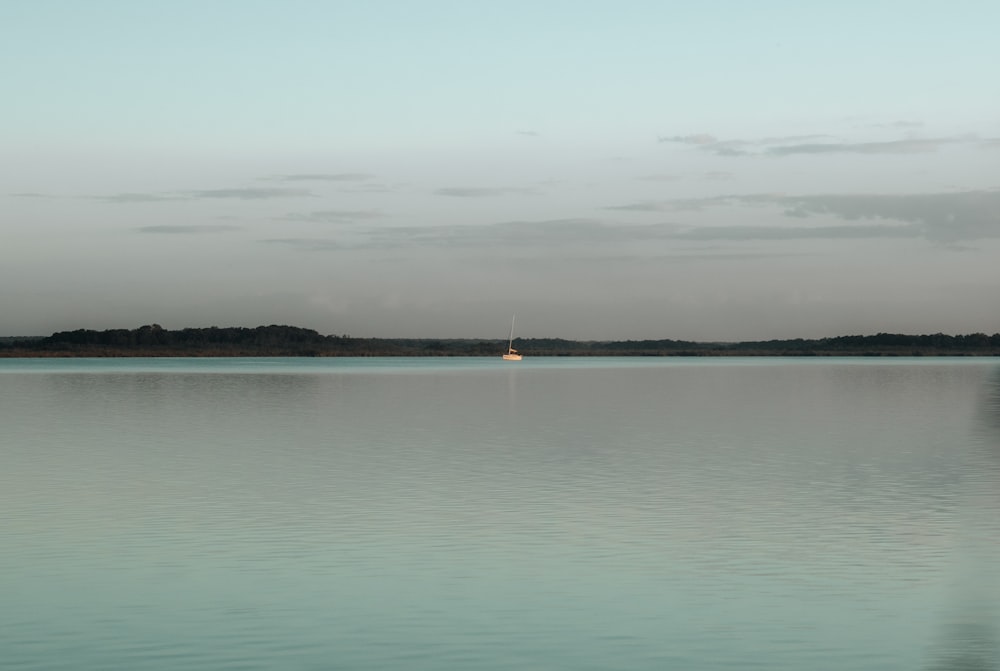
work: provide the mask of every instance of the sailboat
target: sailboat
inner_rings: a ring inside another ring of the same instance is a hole
[[[522,359],[522,355],[512,348],[514,324],[514,317],[512,314],[512,320],[508,345],[508,352],[502,355],[502,359],[505,361],[519,361]]]

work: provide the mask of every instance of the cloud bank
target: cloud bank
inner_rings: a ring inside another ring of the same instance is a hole
[[[182,235],[211,233],[228,232],[240,230],[240,227],[228,225],[150,225],[140,227],[136,230],[143,233],[158,234],[182,234]]]
[[[834,237],[920,237],[939,242],[957,242],[1000,237],[1000,189],[962,192],[921,194],[835,194],[795,196],[768,194],[731,195],[710,198],[660,201],[644,201],[605,208],[611,210],[649,213],[696,211],[725,206],[773,206],[781,209],[783,216],[802,219],[822,214],[860,223],[842,227],[706,227],[690,230],[680,236],[689,239],[760,239]],[[861,224],[866,220],[880,220],[880,225]]]
[[[307,173],[276,175],[262,179],[267,180],[285,182],[300,182],[304,181],[321,182],[359,182],[374,179],[374,175],[366,173],[358,173],[351,172],[347,173]]]
[[[196,190],[155,193],[137,193],[131,192],[102,196],[96,196],[92,198],[103,202],[120,204],[221,199],[244,200],[265,200],[269,199],[315,197],[314,193],[304,189],[290,188],[229,188],[221,189]]]
[[[968,136],[925,138],[907,138],[887,141],[853,142],[840,140],[830,135],[811,135],[749,139],[733,139],[721,140],[707,132],[689,135],[662,136],[657,139],[661,143],[692,145],[702,151],[721,156],[760,156],[781,157],[804,154],[856,154],[867,155],[924,153],[935,152],[948,145],[968,145],[989,148],[998,140],[992,138],[986,139]]]
[[[360,220],[368,220],[380,218],[385,216],[380,210],[346,210],[333,209],[329,210],[325,210],[302,213],[290,213],[282,219],[289,221],[313,223],[348,223]]]
[[[484,198],[508,195],[535,195],[539,193],[537,189],[514,187],[447,187],[438,189],[433,192],[436,195],[465,198]]]

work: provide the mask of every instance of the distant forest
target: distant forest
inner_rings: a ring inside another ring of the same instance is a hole
[[[324,336],[313,330],[290,326],[227,327],[191,328],[170,331],[155,324],[133,329],[63,331],[44,337],[0,337],[0,357],[194,357],[291,356],[295,357],[394,356],[497,356],[505,350],[507,341],[474,339],[402,339],[358,338],[334,335]],[[944,335],[911,335],[881,333],[869,336],[853,335],[809,340],[803,339],[736,342],[697,342],[673,340],[575,341],[560,339],[515,339],[514,346],[526,356],[1000,356],[1000,334]]]

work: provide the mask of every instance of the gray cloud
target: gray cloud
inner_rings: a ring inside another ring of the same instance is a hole
[[[657,142],[664,143],[678,143],[702,146],[716,144],[718,141],[715,136],[705,133],[700,133],[681,136],[660,136]]]
[[[308,251],[331,251],[367,249],[433,248],[437,249],[504,248],[566,248],[574,246],[599,246],[605,249],[608,245],[639,241],[665,240],[674,236],[678,228],[672,224],[634,225],[612,224],[593,219],[579,218],[532,221],[511,221],[482,226],[448,226],[376,227],[357,232],[349,241],[320,238],[288,238],[261,240],[270,244],[281,244]]]
[[[251,200],[296,197],[311,197],[315,196],[309,190],[288,188],[233,188],[225,189],[200,190],[185,192],[187,196],[196,199],[228,199]]]
[[[317,251],[340,251],[352,248],[336,240],[323,238],[274,238],[272,239],[265,239],[258,241],[264,244],[287,246],[299,251],[306,251],[310,252]]]
[[[197,234],[227,232],[235,231],[241,228],[237,226],[223,225],[152,225],[140,227],[137,230],[143,233],[160,234]]]
[[[635,178],[641,181],[651,181],[666,182],[677,181],[682,179],[681,175],[669,174],[654,174],[650,175],[646,175]]]
[[[565,268],[576,268],[583,271],[591,269],[597,264],[605,264],[619,267],[623,264],[633,267],[645,266],[653,268],[661,267],[665,262],[672,265],[710,261],[750,261],[792,258],[813,257],[818,255],[811,252],[780,252],[749,250],[734,250],[731,245],[707,245],[697,248],[689,248],[675,252],[634,254],[593,253],[562,259]],[[521,266],[538,268],[543,270],[551,266],[551,257],[519,257],[516,262]]]
[[[561,219],[531,222],[527,221],[504,222],[483,226],[386,227],[371,231],[370,242],[377,247],[432,247],[461,248],[485,246],[534,246],[571,243],[578,243],[590,239],[603,228],[601,222],[591,219]]]
[[[819,140],[828,140],[833,139],[833,136],[822,134],[809,134],[805,135],[781,136],[773,136],[767,137],[754,141],[753,144],[762,145],[777,145],[793,143],[802,143],[811,142]]]
[[[529,130],[520,130],[515,132],[519,135],[533,137],[537,137],[541,135],[538,132]]]
[[[451,245],[492,244],[511,246],[561,246],[577,244],[612,243],[661,239],[669,238],[677,229],[673,224],[633,225],[607,223],[599,220],[586,218],[572,218],[534,221],[515,221],[501,222],[483,227],[453,226],[427,230],[432,236],[438,236],[441,241]]]
[[[353,182],[366,181],[374,178],[376,176],[366,173],[303,173],[301,174],[288,174],[272,176],[264,179],[275,181],[288,182],[312,181],[327,182]]]
[[[671,182],[683,180],[685,176],[674,174],[655,174],[640,176],[636,178],[639,181],[664,182]],[[707,180],[729,180],[734,178],[734,173],[727,171],[709,171],[696,175],[690,176]]]
[[[493,197],[507,195],[535,195],[539,193],[536,189],[527,188],[505,187],[446,187],[435,190],[433,194],[454,197],[470,198]]]
[[[880,224],[837,227],[712,227],[688,230],[679,236],[688,239],[740,238],[747,239],[810,238],[819,237],[923,237],[929,240],[948,243],[989,238],[1000,238],[1000,190],[928,194],[836,194],[793,196],[769,194],[733,195],[702,199],[642,202],[606,209],[657,212],[707,209],[711,207],[742,205],[773,206],[782,209],[784,216],[801,219],[819,215],[826,215],[850,221],[881,220]]]
[[[843,194],[780,198],[777,202],[789,208],[789,214],[801,216],[813,214],[830,214],[847,220],[874,219],[886,219],[910,223],[917,227],[928,239],[944,242],[1000,237],[1000,191],[970,191],[952,193],[887,195]]]
[[[102,196],[94,197],[98,200],[111,203],[141,203],[158,202],[182,200],[183,198],[176,195],[143,193],[121,193],[107,196]]]
[[[711,134],[701,133],[681,136],[662,136],[657,139],[659,143],[677,143],[695,146],[704,151],[724,156],[741,156],[747,153],[745,148],[751,143],[741,140],[731,140],[721,141]]]
[[[921,229],[913,225],[854,225],[846,226],[796,227],[780,226],[714,226],[695,228],[676,235],[677,239],[696,240],[772,240],[823,239],[892,238],[915,238],[921,236]]]
[[[138,193],[132,192],[115,194],[106,196],[96,196],[92,198],[103,202],[123,204],[132,203],[145,203],[179,201],[206,199],[223,199],[256,200],[280,198],[315,197],[309,190],[286,188],[233,188],[229,189],[201,190],[158,193]]]
[[[642,202],[613,206],[608,206],[602,209],[611,210],[646,212],[659,212],[672,210],[671,201],[642,201]]]
[[[865,154],[897,154],[933,152],[948,144],[982,142],[970,137],[907,139],[878,142],[850,142],[838,141],[830,135],[807,135],[763,138],[752,140],[733,139],[721,141],[711,134],[703,133],[693,135],[660,137],[659,142],[681,143],[696,146],[699,150],[722,156],[766,156],[779,157],[802,154],[827,154],[842,153]]]
[[[407,183],[395,183],[391,184],[381,183],[358,183],[349,187],[341,188],[340,191],[350,193],[390,193],[400,191]]]
[[[705,210],[715,207],[746,207],[771,208],[776,216],[787,217],[786,225],[720,226],[684,228],[675,223],[631,224],[584,218],[500,222],[484,226],[460,225],[436,226],[376,226],[351,230],[351,237],[337,240],[318,238],[287,238],[264,241],[310,251],[336,251],[350,249],[390,249],[413,248],[446,249],[496,248],[564,249],[579,248],[611,250],[614,245],[660,241],[753,241],[843,239],[924,239],[948,244],[984,238],[1000,238],[1000,191],[933,194],[839,194],[792,196],[777,194],[726,195],[712,198],[641,202],[606,208],[610,210],[644,212],[676,212]],[[340,221],[352,212],[337,210],[304,214],[304,221]],[[810,225],[807,220],[820,215],[852,222],[844,225]]]
[[[939,138],[935,139],[912,139],[884,142],[852,143],[812,143],[777,146],[766,149],[765,153],[774,156],[786,156],[796,154],[817,154],[840,153],[875,154],[900,154],[930,152],[938,150],[942,145],[957,143],[957,139]]]
[[[601,209],[620,211],[643,212],[668,212],[697,211],[702,210],[709,206],[722,204],[730,198],[723,196],[714,198],[694,199],[677,199],[661,201],[643,201],[621,205],[607,206]]]
[[[368,220],[386,216],[378,210],[323,210],[303,213],[292,213],[284,217],[284,219],[290,221],[316,223],[347,223],[361,219]]]
[[[752,153],[745,148],[752,143],[740,140],[730,140],[717,142],[710,145],[706,145],[701,148],[720,156],[744,156]]]

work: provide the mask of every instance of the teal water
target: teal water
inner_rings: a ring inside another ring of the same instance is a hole
[[[0,668],[89,670],[244,669],[838,669],[998,669],[1000,657],[1000,359],[528,359],[515,364],[491,359],[220,359],[0,360]]]

